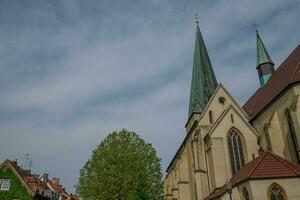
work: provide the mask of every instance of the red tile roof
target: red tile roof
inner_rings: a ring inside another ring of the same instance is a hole
[[[267,151],[265,154],[249,162],[238,171],[232,178],[232,185],[233,187],[245,180],[250,180],[264,178],[277,178],[296,177],[300,177],[300,166],[290,162],[282,158],[277,155]],[[226,185],[221,186],[223,187],[218,188],[207,197],[206,196],[205,200],[210,200],[219,197],[227,192]]]
[[[272,75],[270,79],[265,86],[258,89],[250,98],[244,105],[243,108],[250,118],[252,119],[258,115],[265,107],[291,84],[295,83],[300,81],[300,45],[298,45],[293,51],[286,59],[277,69]]]
[[[38,192],[36,191],[43,192],[47,189],[48,189],[45,183],[44,183],[38,178],[31,174],[31,172],[27,170],[22,169],[20,166],[18,166],[16,162],[8,160],[9,163],[14,167],[16,171],[22,178],[28,186],[33,192]]]

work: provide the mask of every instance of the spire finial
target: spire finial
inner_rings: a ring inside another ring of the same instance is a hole
[[[253,25],[255,29],[256,33],[258,33],[258,25],[259,24],[255,23]]]
[[[259,23],[258,25],[255,21],[253,25],[254,26],[255,32],[258,33],[258,31]]]
[[[195,17],[194,17],[196,21],[197,26],[199,23],[199,18],[198,13],[195,13]]]

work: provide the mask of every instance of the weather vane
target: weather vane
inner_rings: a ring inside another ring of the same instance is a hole
[[[199,22],[199,18],[198,13],[195,13],[195,17],[194,17],[196,21],[196,24],[200,23]]]

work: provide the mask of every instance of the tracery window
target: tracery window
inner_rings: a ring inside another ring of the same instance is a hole
[[[232,170],[232,174],[234,174],[243,167],[245,163],[244,158],[243,147],[240,133],[234,129],[232,129],[228,135],[228,143],[230,158],[231,166]]]
[[[287,200],[287,198],[286,198],[284,190],[278,185],[277,184],[273,184],[270,186],[269,193],[270,200]]]

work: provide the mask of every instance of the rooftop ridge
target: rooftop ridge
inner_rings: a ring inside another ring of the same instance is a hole
[[[295,81],[293,81],[295,76],[297,72],[300,67],[300,61],[299,61],[296,68],[295,67],[295,71],[294,71],[292,76],[291,77],[290,81],[288,82],[292,83]]]
[[[251,171],[250,172],[248,176],[248,177],[252,177],[251,176],[253,173],[264,159],[267,154],[267,152],[262,155],[263,156],[258,157],[259,160],[258,161]]]

